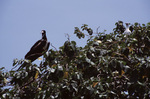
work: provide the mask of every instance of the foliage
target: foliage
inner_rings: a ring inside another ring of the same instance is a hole
[[[123,99],[135,98],[146,99],[150,98],[150,43],[150,23],[140,25],[138,22],[132,25],[133,30],[131,35],[126,35],[123,33],[124,27],[122,21],[118,21],[114,29],[113,33],[107,34],[99,32],[94,34],[92,29],[85,24],[81,27],[81,31],[77,26],[74,33],[80,39],[85,37],[86,35],[90,37],[89,38],[85,47],[78,47],[75,41],[70,41],[69,39],[57,50],[50,49],[44,56],[43,61],[38,65],[29,62],[25,68],[19,71],[13,69],[9,72],[5,72],[4,68],[0,68],[0,95],[2,99],[16,98],[19,97],[22,99],[29,99],[33,98],[40,99],[97,99],[112,99],[116,98]],[[19,60],[15,59],[13,63],[14,67],[22,65],[26,60]],[[89,35],[82,32],[86,31]]]

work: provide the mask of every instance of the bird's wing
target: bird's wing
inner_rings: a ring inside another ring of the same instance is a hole
[[[42,53],[34,53],[36,54],[31,54],[27,56],[26,55],[26,59],[31,60],[31,62],[32,62],[38,58],[38,57],[42,56]],[[21,69],[30,64],[31,63],[24,62],[18,69],[17,71],[21,70]]]
[[[28,55],[27,54],[26,59],[31,60],[31,62],[32,62],[38,58],[38,57],[42,56],[42,53],[33,53]]]
[[[33,57],[29,58],[29,56],[39,53],[41,53],[42,56],[42,54],[44,50],[45,49],[43,49],[47,42],[47,41],[44,40],[40,40],[36,42],[32,47],[29,52],[25,55],[25,59],[28,59],[32,61],[33,60],[35,60],[31,58]],[[37,55],[37,59],[38,57],[40,55]]]
[[[42,40],[38,40],[31,48],[30,50],[33,50],[34,49],[41,44]]]
[[[46,52],[48,50],[50,43],[49,41],[47,44]]]
[[[42,51],[43,55],[46,51],[47,53],[48,47],[49,49],[50,42],[46,42],[46,44],[43,48],[43,53]]]
[[[33,51],[35,53],[39,53],[43,51],[45,49],[42,49],[46,46],[47,42],[46,40],[40,40],[38,41],[34,44],[30,50],[32,52]]]

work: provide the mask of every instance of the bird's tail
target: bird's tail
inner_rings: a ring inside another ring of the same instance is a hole
[[[30,64],[26,62],[25,62],[16,70],[19,71],[28,65]]]

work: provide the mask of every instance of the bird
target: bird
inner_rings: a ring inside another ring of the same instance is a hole
[[[41,56],[48,50],[50,44],[51,43],[47,41],[46,32],[45,30],[42,30],[42,39],[38,40],[31,48],[29,52],[25,55],[25,59],[30,60],[32,62],[37,59],[37,58]]]
[[[31,62],[35,61],[36,59],[46,53],[49,47],[50,44],[51,43],[47,41],[46,32],[47,31],[43,30],[41,31],[42,35],[42,39],[38,40],[31,48],[27,54],[25,55],[25,59],[30,61]],[[18,69],[19,70],[24,67],[25,67],[26,64],[27,66],[27,62],[23,63]]]
[[[129,23],[124,23],[126,24],[126,28],[124,32],[124,34],[129,35],[131,34],[131,32],[129,28]]]
[[[121,21],[119,21],[115,24],[117,25],[117,29],[120,29],[118,30],[122,33],[121,34],[125,31],[125,27],[123,26],[123,22]]]

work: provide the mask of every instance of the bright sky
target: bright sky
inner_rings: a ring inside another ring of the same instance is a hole
[[[100,26],[99,31],[103,32],[103,30],[107,30],[106,34],[111,32],[115,26],[115,22],[119,20],[126,22],[133,23],[137,22],[146,24],[146,23],[150,22],[150,0],[1,0],[0,3],[0,60],[0,67],[4,67],[8,70],[12,69],[13,59],[18,58],[19,60],[24,58],[25,54],[29,51],[32,46],[37,40],[41,39],[41,35],[40,33],[43,28],[47,31],[47,37],[50,42],[57,48],[63,45],[63,43],[68,39],[64,36],[67,32],[70,36],[70,40],[77,40],[77,46],[84,46],[86,40],[81,40],[77,39],[73,33],[74,31],[74,27],[79,27],[83,24],[88,24],[92,28],[94,32],[96,32],[96,28]]]

